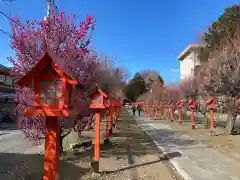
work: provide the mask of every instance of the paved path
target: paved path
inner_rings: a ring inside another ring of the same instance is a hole
[[[35,146],[31,145],[29,141],[24,138],[24,133],[19,130],[0,130],[0,153],[9,153],[28,154],[33,154],[43,152],[43,145],[39,146]]]
[[[37,155],[43,152],[43,145],[39,146],[34,146],[29,143],[29,141],[24,138],[24,133],[19,130],[0,130],[0,179],[2,180],[9,179],[14,180],[24,178],[21,176],[19,176],[19,172],[24,170],[21,169],[27,168],[23,166],[26,166],[27,162],[32,161],[34,165],[34,163],[39,163],[36,160],[35,156],[39,156]]]
[[[206,145],[196,141],[192,139],[188,136],[183,134],[177,133],[167,125],[162,124],[158,121],[154,121],[147,117],[135,117],[136,120],[140,126],[150,137],[160,149],[166,153],[180,153],[182,156],[170,158],[170,160],[182,176],[187,180],[240,180],[240,164],[217,151],[211,148]]]

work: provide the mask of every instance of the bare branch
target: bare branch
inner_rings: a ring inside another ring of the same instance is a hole
[[[10,36],[10,33],[9,33],[4,30],[0,28],[0,32],[8,36]]]
[[[2,0],[3,2],[7,4],[7,3],[11,3],[17,0]]]

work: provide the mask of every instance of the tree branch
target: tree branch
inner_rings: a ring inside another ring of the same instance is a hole
[[[10,3],[15,1],[17,0],[2,0],[3,2],[7,4],[8,3]]]
[[[61,139],[65,138],[65,137],[71,133],[72,129],[72,127],[69,131],[62,135],[61,134]]]
[[[9,33],[4,30],[0,28],[0,32],[8,36],[10,36],[10,33]]]

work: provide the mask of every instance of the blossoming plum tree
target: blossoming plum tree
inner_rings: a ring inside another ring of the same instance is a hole
[[[13,65],[11,73],[14,80],[16,81],[29,71],[40,59],[43,55],[47,46],[53,53],[57,54],[60,58],[58,63],[65,72],[70,75],[81,84],[85,85],[89,85],[90,76],[94,71],[97,65],[97,57],[91,51],[89,47],[95,24],[95,20],[93,16],[88,14],[78,27],[75,23],[75,19],[74,15],[65,15],[62,11],[57,15],[52,15],[51,19],[47,18],[47,19],[38,21],[34,20],[23,23],[17,18],[11,18],[11,46],[15,51],[17,58],[9,57],[9,60]],[[16,94],[16,99],[17,105],[16,110],[18,113],[18,120],[27,138],[35,143],[39,141],[44,133],[45,117],[28,117],[24,116],[23,112],[25,108],[33,105],[33,91],[28,88],[22,88],[15,84]],[[74,109],[80,113],[82,117],[88,116],[89,114],[87,95],[85,92],[78,92],[75,99],[78,107]],[[81,124],[81,121],[77,122]],[[89,88],[85,86],[86,89]]]

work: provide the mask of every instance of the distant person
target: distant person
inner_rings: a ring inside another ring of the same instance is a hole
[[[136,108],[134,104],[132,107],[133,116],[135,116],[135,114]]]
[[[139,103],[137,106],[138,114],[139,117],[141,113],[141,107]]]

